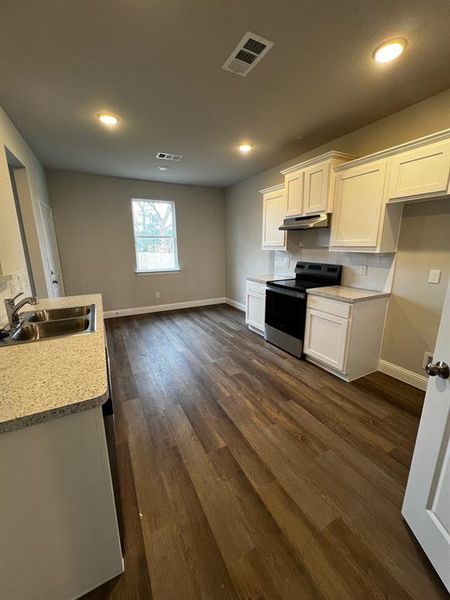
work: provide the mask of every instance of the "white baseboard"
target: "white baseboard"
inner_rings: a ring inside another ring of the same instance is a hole
[[[135,315],[173,310],[205,306],[227,303],[227,299],[223,297],[219,298],[212,298],[166,304],[155,305],[151,306],[130,308],[113,310],[104,312],[104,318],[109,318]]]
[[[228,304],[244,312],[245,312],[246,309],[245,304],[243,304],[229,298],[226,298],[225,301]]]
[[[379,371],[391,376],[419,389],[426,391],[428,381],[428,377],[424,375],[420,375],[416,373],[394,364],[380,359],[379,364]]]

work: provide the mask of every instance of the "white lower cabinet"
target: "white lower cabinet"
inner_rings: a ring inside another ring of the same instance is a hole
[[[347,336],[349,329],[349,319],[347,319],[313,309],[308,309],[307,314],[305,340],[306,352],[309,356],[329,365],[339,371],[345,372],[345,364],[347,341]]]
[[[308,295],[304,345],[304,352],[308,360],[317,364],[348,381],[361,377],[377,370],[378,365],[388,298],[377,298],[351,303]]]
[[[247,281],[246,288],[246,323],[250,329],[264,336],[265,322],[265,303],[266,297],[265,288],[265,284],[251,281]]]

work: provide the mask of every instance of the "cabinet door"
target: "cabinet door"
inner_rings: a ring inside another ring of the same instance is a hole
[[[304,351],[306,355],[313,357],[343,373],[346,367],[347,342],[350,320],[313,309],[308,309],[307,312],[305,332]]]
[[[285,216],[296,216],[302,214],[303,210],[304,175],[304,171],[298,171],[296,172],[290,173],[285,176],[286,206],[286,211]]]
[[[286,249],[286,232],[278,229],[283,223],[286,207],[286,203],[284,190],[269,192],[263,195],[263,221],[262,244],[263,249]]]
[[[392,199],[432,195],[447,194],[450,170],[450,141],[433,144],[392,157],[390,164],[390,175],[389,198]]]
[[[304,169],[304,183],[303,214],[318,214],[323,212],[327,212],[328,208],[330,172],[330,162],[325,163],[320,163]]]
[[[345,247],[376,247],[378,243],[382,216],[384,211],[384,193],[386,174],[386,161],[378,161],[361,166],[352,168],[337,174],[335,204],[331,229],[330,246]]]
[[[246,323],[264,332],[265,324],[265,295],[247,289],[246,298]]]

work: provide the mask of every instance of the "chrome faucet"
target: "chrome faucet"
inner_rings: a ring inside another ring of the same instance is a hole
[[[15,305],[15,300],[20,296],[24,294],[21,292],[14,297],[3,300],[5,304],[8,322],[10,329],[16,329],[20,324],[20,318],[18,312],[24,305],[29,304],[34,305],[38,303],[38,299],[32,296],[30,297],[26,297],[16,304]]]

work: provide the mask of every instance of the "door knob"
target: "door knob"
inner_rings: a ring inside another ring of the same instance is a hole
[[[448,379],[450,375],[450,369],[448,364],[442,361],[439,361],[435,363],[430,363],[426,366],[426,370],[427,374],[433,377],[438,376],[444,379]]]

